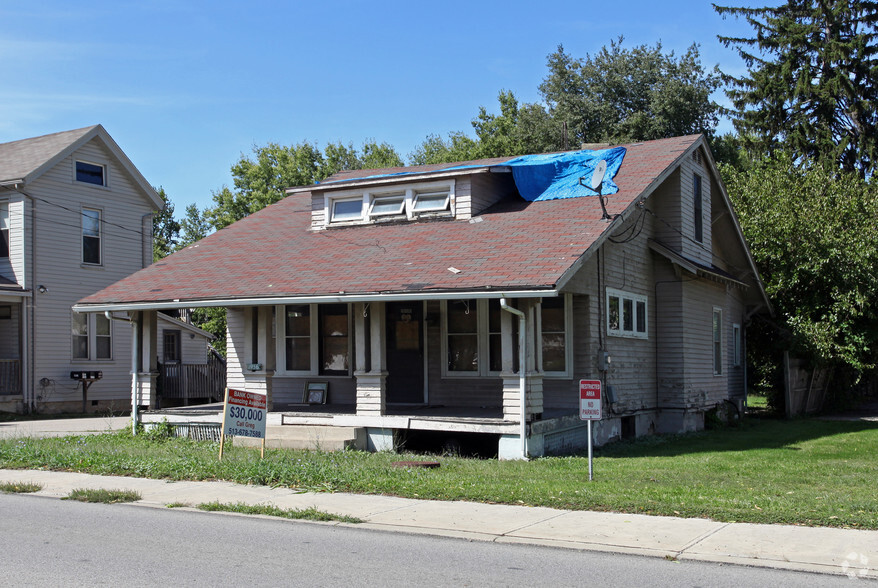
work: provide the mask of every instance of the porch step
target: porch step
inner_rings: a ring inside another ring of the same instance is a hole
[[[355,449],[366,450],[366,429],[359,427],[313,426],[307,425],[267,425],[266,430],[266,447],[273,448],[322,450],[327,451],[337,451],[350,448]],[[242,446],[257,446],[261,444],[260,440],[243,437],[234,437],[234,444]]]

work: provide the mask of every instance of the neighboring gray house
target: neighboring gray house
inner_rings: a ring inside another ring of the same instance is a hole
[[[143,351],[133,362],[139,403],[150,404],[155,386],[156,311],[167,308],[227,307],[228,386],[268,394],[270,425],[351,427],[367,449],[383,449],[430,436],[475,436],[492,444],[502,459],[576,451],[586,445],[585,424],[579,418],[579,380],[602,380],[605,417],[594,427],[597,443],[658,432],[687,432],[704,427],[706,413],[717,407],[741,409],[746,393],[745,330],[751,315],[771,309],[705,138],[698,135],[624,145],[610,150],[340,173],[318,185],[288,190],[288,197],[81,301],[75,307],[88,313],[128,312]],[[609,164],[601,200],[590,188],[603,158]],[[303,391],[317,385],[313,398]]]
[[[101,125],[80,129],[0,144],[0,411],[80,411],[83,402],[81,382],[71,379],[71,372],[101,372],[103,376],[89,387],[86,410],[126,409],[130,406],[132,330],[128,322],[111,320],[104,313],[85,315],[72,312],[74,302],[152,263],[152,216],[164,204],[159,196]]]

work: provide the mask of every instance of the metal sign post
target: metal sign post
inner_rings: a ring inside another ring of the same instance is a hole
[[[593,481],[593,446],[592,421],[602,419],[602,412],[601,384],[600,380],[580,380],[580,420],[587,420],[588,438],[588,452],[589,474],[589,481]]]

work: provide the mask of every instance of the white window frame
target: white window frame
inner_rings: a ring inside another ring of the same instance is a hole
[[[325,226],[330,227],[368,224],[385,220],[416,220],[421,217],[440,216],[455,216],[455,191],[456,183],[454,179],[417,183],[404,186],[395,186],[379,187],[363,190],[354,190],[324,194],[324,210]],[[336,202],[357,200],[362,201],[362,212],[359,218],[334,220]],[[374,203],[392,198],[396,198],[404,194],[404,201],[398,212],[387,212],[373,213]],[[441,207],[437,206],[415,211],[419,196],[433,195],[446,192],[446,198]]]
[[[83,265],[90,266],[102,266],[104,261],[103,250],[103,210],[99,208],[89,207],[81,207],[81,228],[80,245],[81,251],[80,260]],[[90,238],[97,238],[98,242],[98,262],[86,261],[85,256],[85,248],[84,243],[87,236]],[[96,237],[86,234],[85,219],[89,217],[86,212],[97,212],[97,230],[98,234]]]
[[[106,188],[109,184],[108,179],[108,168],[107,164],[83,159],[77,159],[74,161],[73,172],[73,176],[74,182],[80,185],[84,185],[96,187],[102,187]],[[102,172],[102,183],[100,184],[79,180],[77,168],[78,164],[82,164],[89,165],[101,168]]]
[[[406,200],[406,196],[405,192],[393,192],[395,193],[381,194],[376,194],[372,195],[368,210],[368,218],[388,216],[397,216],[405,214]],[[394,200],[399,200],[399,205],[394,211],[384,212],[376,212],[375,209],[376,204]]]
[[[605,315],[608,335],[613,336],[630,338],[645,339],[649,339],[649,301],[647,296],[632,293],[607,287],[605,299],[606,303]],[[614,330],[611,326],[610,307],[611,298],[619,298],[619,328]],[[627,331],[624,327],[624,318],[623,313],[624,301],[631,301],[632,309],[632,329]],[[642,303],[644,312],[644,331],[637,331],[639,313],[638,303]]]
[[[713,307],[711,318],[711,354],[714,376],[723,376],[723,353],[724,349],[723,340],[723,309],[719,307]]]
[[[0,239],[5,239],[5,243],[7,250],[7,255],[0,255],[0,258],[6,259],[11,256],[10,227],[8,202],[2,201],[4,202],[0,202]]]
[[[310,366],[308,370],[286,370],[286,305],[279,305],[275,307],[274,316],[274,331],[276,339],[275,351],[276,365],[275,376],[318,376],[322,378],[350,378],[353,370],[354,354],[353,314],[351,305],[347,302],[348,334],[348,374],[323,374],[320,370],[320,349],[321,337],[319,321],[319,304],[314,303],[306,304],[289,304],[289,306],[309,306],[309,342]]]
[[[448,369],[448,303],[455,301],[441,300],[441,374],[443,378],[471,378],[498,377],[503,372],[490,369],[490,330],[489,299],[475,299],[476,309],[478,314],[476,335],[478,340],[477,349],[479,359],[477,371],[452,371]],[[565,372],[557,371],[543,372],[544,376],[550,378],[571,378],[573,357],[572,342],[572,294],[562,294],[564,298],[565,326],[564,340],[565,350]],[[539,364],[542,365],[542,341],[541,312],[537,312],[536,317],[536,328],[539,333],[538,337],[527,336],[538,344]],[[517,316],[512,319],[518,321]]]
[[[104,315],[97,313],[79,313],[71,312],[71,360],[74,362],[106,362],[113,361],[113,321],[108,319]],[[98,351],[97,342],[99,337],[106,337],[109,341],[109,357],[98,357],[97,349]],[[76,357],[76,344],[75,346],[76,337],[86,336],[86,357]],[[84,318],[85,331],[85,335],[77,335],[72,332],[74,317]],[[98,335],[97,322],[100,319],[106,321],[109,332],[109,335]]]
[[[742,364],[742,352],[743,346],[741,325],[738,323],[733,323],[732,327],[733,339],[733,367],[740,367]]]

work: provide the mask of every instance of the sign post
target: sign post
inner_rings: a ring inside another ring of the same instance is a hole
[[[267,414],[267,395],[226,388],[220,444],[219,460],[223,458],[224,442],[225,436],[242,436],[261,439],[261,457],[264,457]]]
[[[588,452],[589,474],[589,481],[593,481],[593,448],[592,421],[602,419],[602,407],[601,384],[600,380],[580,380],[580,420],[587,420],[588,430]]]

